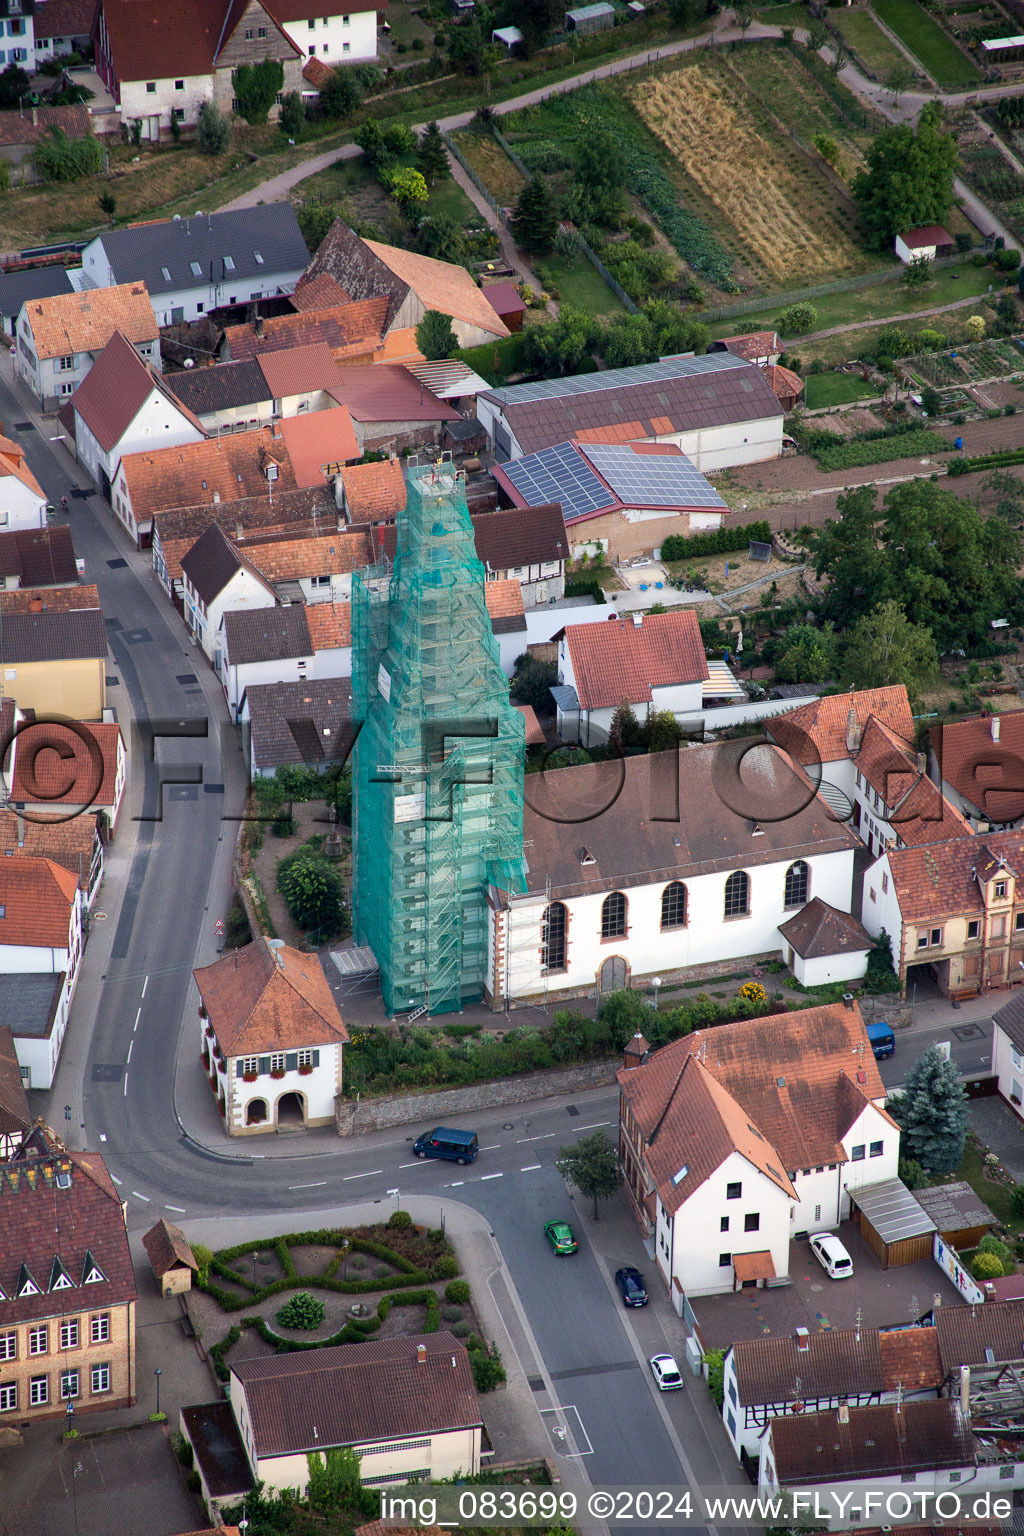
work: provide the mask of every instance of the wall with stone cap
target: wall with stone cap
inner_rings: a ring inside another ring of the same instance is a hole
[[[339,1135],[346,1136],[413,1123],[421,1124],[425,1129],[474,1110],[525,1103],[544,1098],[611,1084],[622,1064],[621,1057],[617,1055],[607,1061],[568,1068],[544,1070],[460,1088],[356,1100],[339,1096],[336,1101],[336,1124]]]

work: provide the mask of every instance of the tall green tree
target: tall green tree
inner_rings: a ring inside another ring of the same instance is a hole
[[[581,365],[592,353],[601,335],[601,325],[590,316],[564,303],[556,322],[534,327],[523,333],[523,355],[526,365],[546,374],[571,373],[578,371]]]
[[[898,232],[946,219],[953,201],[953,184],[957,166],[957,146],[954,134],[942,131],[942,108],[938,102],[929,102],[921,111],[916,128],[903,124],[887,127],[878,132],[866,150],[867,167],[854,178],[852,189],[871,243],[878,249],[888,249]]]
[[[558,223],[555,208],[546,181],[534,176],[523,189],[518,199],[513,217],[513,229],[517,242],[526,250],[532,253],[543,254],[550,250],[554,242]]]
[[[299,926],[315,933],[317,943],[340,932],[345,922],[345,907],[341,883],[335,868],[325,856],[308,848],[302,847],[280,861],[277,870],[277,888],[284,900],[290,915]]]
[[[417,164],[428,185],[432,187],[437,181],[450,178],[451,170],[448,153],[439,127],[436,121],[428,124],[419,142],[417,153]]]
[[[509,24],[517,26],[522,35],[521,52],[528,57],[547,42],[548,37],[561,29],[564,7],[556,0],[513,0],[509,10]]]
[[[258,63],[240,65],[232,74],[234,94],[239,103],[238,110],[250,125],[261,125],[267,121],[268,114],[284,84],[284,69],[281,63],[268,57]]]
[[[477,76],[483,72],[484,60],[484,49],[483,36],[479,23],[475,20],[465,21],[453,27],[448,34],[448,55],[450,64],[457,72],[470,77]]]
[[[423,255],[460,265],[466,256],[467,244],[463,228],[452,215],[445,213],[432,213],[428,211],[421,219],[416,229],[415,238],[415,249]]]
[[[196,144],[201,153],[211,156],[216,156],[225,152],[230,142],[231,134],[231,127],[228,119],[217,107],[212,99],[206,99],[200,106],[197,123]]]
[[[901,1152],[936,1174],[955,1172],[962,1161],[968,1125],[967,1098],[957,1066],[933,1046],[915,1064],[908,1076],[903,1094],[890,1099],[889,1108],[902,1129]]]
[[[836,665],[836,645],[830,624],[820,628],[810,624],[794,624],[789,627],[776,645],[774,666],[776,679],[781,682],[801,682],[821,684],[835,677]]]
[[[282,132],[290,136],[294,136],[300,133],[305,125],[306,115],[300,93],[296,91],[290,91],[283,95],[280,108],[279,119],[279,126]]]
[[[598,1201],[610,1199],[618,1190],[622,1179],[617,1147],[602,1130],[581,1138],[575,1144],[561,1148],[555,1165],[559,1173],[585,1197],[593,1200],[593,1220],[599,1220]]]
[[[354,141],[362,151],[365,158],[374,172],[379,174],[381,168],[391,163],[395,157],[390,150],[380,125],[375,119],[370,119],[359,126],[353,136]]]
[[[940,654],[980,643],[990,635],[991,619],[1005,617],[1016,623],[1024,611],[1024,593],[1017,571],[1021,563],[1021,536],[1002,519],[982,519],[974,507],[962,501],[940,483],[917,480],[892,488],[878,512],[873,487],[861,487],[838,499],[840,517],[812,535],[809,541],[816,573],[829,579],[822,606],[825,616],[846,629],[890,599],[901,605],[910,624],[930,630]]]
[[[28,94],[31,83],[29,74],[14,62],[10,62],[0,73],[0,109],[18,109],[21,98]]]
[[[624,699],[614,711],[609,730],[609,744],[616,753],[623,755],[632,755],[643,751],[645,743],[644,731],[629,701]]]
[[[333,118],[346,118],[358,106],[362,98],[362,89],[354,71],[349,69],[336,68],[319,89],[319,106],[324,115]]]
[[[417,348],[428,362],[449,359],[457,348],[458,344],[452,326],[451,318],[439,311],[427,310],[415,330]]]
[[[296,211],[296,218],[304,240],[311,255],[316,252],[337,217],[337,210],[333,204],[318,196],[314,196],[305,199]]]
[[[912,702],[918,702],[924,689],[938,677],[938,656],[931,632],[922,626],[911,624],[899,603],[891,598],[857,621],[852,630],[843,660],[841,680],[844,685],[865,688],[903,684]]]

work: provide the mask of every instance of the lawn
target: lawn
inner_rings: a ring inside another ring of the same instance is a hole
[[[869,11],[856,9],[837,9],[830,17],[830,21],[845,41],[855,52],[867,69],[884,79],[892,68],[905,62],[903,55],[879,27]]]
[[[464,158],[490,193],[504,206],[514,206],[524,185],[524,179],[490,132],[482,132],[466,129],[453,133],[453,140]]]
[[[806,28],[809,14],[807,6],[802,4],[784,4],[776,6],[767,7],[757,13],[759,20],[765,25],[783,28]]]
[[[968,263],[952,269],[941,269],[924,288],[909,291],[900,280],[884,281],[861,288],[824,295],[811,301],[817,314],[815,331],[842,325],[856,325],[953,303],[960,299],[986,294],[995,275],[990,267],[975,268]],[[778,307],[767,306],[763,311],[713,322],[710,327],[712,338],[737,334],[738,326],[748,332],[773,326],[778,314]],[[925,323],[942,329],[943,321],[937,316]]]
[[[1006,1184],[990,1179],[984,1169],[982,1144],[973,1136],[968,1136],[964,1156],[957,1174],[958,1178],[966,1181],[998,1220],[1015,1234],[1019,1234],[1024,1226],[1024,1219],[1014,1213],[1011,1203],[1011,1189]]]
[[[876,386],[864,381],[859,375],[826,372],[809,375],[806,380],[805,393],[805,403],[808,409],[816,409],[847,404],[877,395],[878,390]]]
[[[874,0],[874,7],[880,19],[899,37],[936,81],[941,85],[958,84],[972,85],[981,79],[980,72],[939,25],[923,9],[915,0]]]
[[[559,304],[568,304],[593,316],[606,317],[624,313],[624,307],[612,292],[587,258],[582,255],[571,263],[554,253],[538,264],[538,276],[557,291]]]
[[[433,46],[434,33],[430,26],[424,23],[419,14],[413,14],[413,6],[406,0],[391,0],[386,17],[388,23],[391,29],[390,38],[392,49],[396,51],[399,44],[411,45],[417,37],[424,45],[425,50],[429,52]]]

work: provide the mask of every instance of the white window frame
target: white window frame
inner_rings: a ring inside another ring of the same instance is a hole
[[[18,1358],[18,1337],[17,1330],[11,1330],[0,1333],[0,1360],[12,1360]]]
[[[81,1394],[80,1370],[76,1367],[62,1370],[60,1378],[60,1401],[66,1401],[77,1399]]]
[[[31,1327],[29,1331],[29,1357],[38,1357],[48,1353],[48,1325],[44,1324]]]
[[[110,1313],[101,1313],[91,1316],[90,1321],[90,1344],[97,1344],[108,1341],[110,1337]]]
[[[77,1318],[61,1320],[60,1329],[60,1349],[63,1351],[80,1348],[80,1322]]]
[[[108,1361],[91,1366],[91,1394],[96,1395],[110,1392],[111,1388],[110,1367]]]
[[[46,1406],[49,1402],[49,1376],[44,1376],[30,1378],[30,1406]]]
[[[0,1412],[13,1412],[17,1410],[18,1404],[18,1388],[17,1383],[12,1382],[0,1384]]]

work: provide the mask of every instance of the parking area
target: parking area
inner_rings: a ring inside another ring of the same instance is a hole
[[[692,1303],[701,1336],[705,1349],[724,1349],[735,1340],[758,1338],[767,1334],[791,1334],[800,1326],[813,1331],[910,1323],[936,1305],[963,1305],[960,1295],[932,1260],[886,1270],[861,1238],[854,1225],[848,1222],[837,1233],[853,1260],[852,1278],[833,1282],[811,1254],[808,1242],[794,1242],[791,1247],[791,1285],[775,1289],[744,1290],[738,1293],[695,1299]]]

